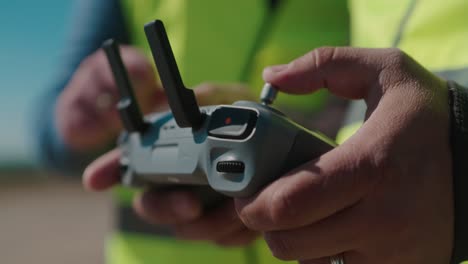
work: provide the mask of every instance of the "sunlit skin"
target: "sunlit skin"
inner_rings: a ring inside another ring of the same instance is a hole
[[[266,68],[263,75],[266,81],[276,85],[284,92],[300,94],[310,93],[324,86],[333,94],[350,99],[364,99],[367,105],[366,121],[356,134],[340,146],[320,157],[290,172],[264,189],[253,197],[236,201],[236,208],[243,222],[251,229],[261,231],[274,255],[283,260],[299,260],[303,263],[330,263],[328,256],[343,253],[346,264],[396,263],[400,264],[449,263],[453,237],[453,211],[451,159],[449,141],[448,91],[446,83],[430,73],[401,51],[394,49],[324,48],[315,50],[288,64]]]

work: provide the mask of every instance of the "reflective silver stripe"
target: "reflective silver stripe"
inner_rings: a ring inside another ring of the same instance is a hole
[[[364,120],[365,114],[367,107],[364,100],[357,100],[351,102],[348,108],[348,110],[344,119],[343,123],[343,127],[354,124],[354,123],[361,122]]]
[[[447,80],[451,80],[454,81],[463,86],[468,87],[468,67],[464,67],[458,69],[437,71],[433,73]]]

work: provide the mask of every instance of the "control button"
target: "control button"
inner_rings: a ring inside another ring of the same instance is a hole
[[[216,168],[217,171],[223,173],[243,173],[245,169],[245,166],[243,162],[239,161],[221,161],[217,163]]]
[[[257,117],[257,113],[255,111],[247,109],[228,107],[222,107],[217,109],[212,113],[210,123],[208,127],[208,134],[215,137],[231,139],[243,139],[249,136],[253,130],[256,124]]]

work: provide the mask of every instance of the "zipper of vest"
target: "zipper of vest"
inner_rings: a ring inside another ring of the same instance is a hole
[[[348,112],[345,117],[343,124],[343,127],[349,127],[353,125],[362,121],[362,118],[365,114],[367,107],[364,101],[360,100],[352,102],[348,108]],[[402,36],[405,31],[405,29],[411,16],[414,12],[418,0],[411,0],[399,24],[398,30],[394,39],[392,43],[392,48],[397,48],[401,42]]]
[[[417,4],[418,0],[411,0],[404,15],[399,24],[398,30],[392,45],[394,48],[398,47],[401,41],[402,35],[404,34],[406,26],[407,26],[410,18],[414,12],[415,9]]]
[[[249,52],[244,66],[240,76],[240,81],[246,83],[250,77],[253,66],[254,59],[255,55],[258,51],[265,43],[272,29],[272,25],[274,20],[283,1],[281,0],[266,0],[268,7],[268,9],[260,25],[256,38],[253,43],[252,47]]]

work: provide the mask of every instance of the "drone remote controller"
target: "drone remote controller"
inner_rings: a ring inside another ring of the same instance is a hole
[[[209,186],[217,192],[234,197],[244,197],[253,195],[264,186],[276,179],[286,172],[331,150],[336,145],[333,141],[318,133],[305,129],[271,106],[276,96],[276,91],[273,86],[266,84],[262,92],[261,99],[262,103],[247,101],[238,101],[232,105],[198,106],[193,91],[184,86],[162,22],[158,20],[145,25],[145,32],[172,112],[156,113],[143,117],[136,102],[128,77],[120,56],[117,44],[112,40],[106,41],[103,46],[113,72],[121,97],[117,105],[125,130],[118,141],[122,151],[121,162],[123,184],[132,186],[144,184],[159,186],[190,185]]]

